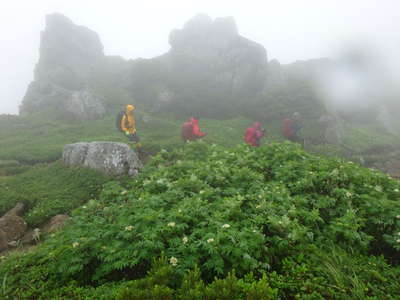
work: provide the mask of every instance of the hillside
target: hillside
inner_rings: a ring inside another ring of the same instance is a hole
[[[256,149],[240,146],[231,149],[199,142],[174,151],[162,151],[154,157],[137,179],[122,183],[110,182],[105,185],[100,195],[74,211],[68,226],[54,235],[46,237],[43,243],[31,250],[13,254],[0,264],[0,277],[4,281],[2,292],[4,298],[33,299],[47,299],[57,297],[61,299],[206,299],[384,299],[394,299],[400,296],[399,276],[400,220],[399,183],[378,172],[368,170],[339,160],[319,158],[306,153],[292,143],[272,144]]]
[[[342,62],[324,58],[282,65],[276,60],[269,61],[263,46],[240,35],[233,18],[212,18],[200,14],[169,34],[170,51],[152,59],[125,60],[119,57],[105,56],[99,35],[88,28],[75,24],[63,15],[53,14],[46,17],[46,27],[41,36],[40,57],[35,69],[34,78],[24,97],[19,116],[0,115],[0,216],[19,203],[26,205],[22,216],[30,230],[41,227],[58,214],[70,215],[64,228],[54,233],[42,235],[29,246],[16,241],[11,251],[1,253],[0,262],[1,299],[339,299],[400,299],[400,182],[400,124],[397,119],[398,103],[382,92],[380,102],[344,110],[333,105],[329,96],[317,83],[325,75],[343,68]],[[142,146],[139,156],[145,166],[135,178],[125,176],[114,178],[82,167],[68,167],[60,161],[65,144],[80,142],[105,141],[128,143],[127,138],[115,128],[115,116],[128,103],[136,105],[135,115]],[[200,141],[184,144],[180,135],[181,124],[190,116],[200,116],[200,128],[208,134]],[[287,142],[282,134],[282,120],[299,111],[303,125],[299,144]],[[255,120],[262,123],[267,132],[258,149],[243,144],[244,132]],[[357,61],[352,67],[362,71],[365,65]],[[365,89],[374,90],[373,81]],[[365,92],[365,103],[371,100]]]

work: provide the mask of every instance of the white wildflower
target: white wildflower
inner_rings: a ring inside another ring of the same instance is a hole
[[[399,192],[399,189],[394,189],[394,192]]]
[[[125,190],[121,192],[121,195],[126,195],[128,191],[126,190]]]
[[[85,205],[81,207],[84,209],[86,209],[88,207]]]
[[[169,227],[175,227],[176,223],[174,222],[170,222],[166,225]]]
[[[72,246],[75,248],[79,246],[79,243],[78,242],[74,242],[73,244],[72,242]]]
[[[400,219],[400,215],[397,215],[396,218],[399,219]]]
[[[130,225],[125,227],[125,231],[132,231],[134,228],[134,226]]]
[[[170,260],[170,264],[173,266],[177,266],[178,262],[178,259],[174,257],[171,257]]]
[[[211,243],[215,241],[214,240],[213,238],[209,238],[207,241],[207,243]]]
[[[185,245],[188,241],[188,239],[185,235],[182,239],[182,241]]]
[[[346,197],[351,197],[352,195],[352,193],[350,192],[346,192]]]
[[[222,225],[222,228],[230,228],[230,225],[229,224],[226,224]]]
[[[396,242],[399,243],[400,243],[400,239],[397,239]]]

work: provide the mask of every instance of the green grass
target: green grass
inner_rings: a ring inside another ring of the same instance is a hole
[[[97,172],[91,170],[80,168],[68,168],[57,162],[49,165],[39,165],[34,167],[22,174],[16,176],[0,178],[0,213],[2,214],[14,206],[17,202],[23,202],[27,208],[27,212],[24,217],[29,226],[36,226],[46,221],[54,215],[62,213],[67,213],[91,199],[96,197],[104,184],[109,178]]]

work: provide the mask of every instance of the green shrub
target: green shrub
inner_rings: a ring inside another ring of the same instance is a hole
[[[118,295],[124,299],[175,297],[206,299],[243,298],[271,297],[277,293],[283,298],[314,299],[360,299],[365,296],[371,299],[385,299],[384,292],[388,292],[387,300],[399,296],[398,284],[395,279],[398,274],[400,218],[399,183],[390,179],[387,175],[335,159],[324,159],[307,154],[297,145],[289,143],[269,145],[256,149],[244,145],[229,149],[199,142],[187,144],[183,149],[173,151],[160,151],[136,179],[123,185],[116,182],[107,183],[98,199],[91,201],[74,211],[70,226],[49,239],[34,251],[16,259],[7,259],[0,267],[0,279],[7,274],[10,288],[6,295],[17,295],[23,291],[11,292],[17,282],[30,282],[30,290],[41,296],[43,280],[56,289],[67,288],[72,282],[81,288],[89,285],[100,286],[108,282],[121,283],[125,280],[132,280]],[[164,257],[164,262],[158,271],[150,271],[153,259]],[[189,288],[188,272],[195,277],[193,288]]]

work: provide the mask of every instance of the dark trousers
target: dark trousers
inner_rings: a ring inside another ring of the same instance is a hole
[[[129,141],[133,142],[138,143],[140,140],[137,134],[138,133],[136,133],[128,135],[128,137]]]

